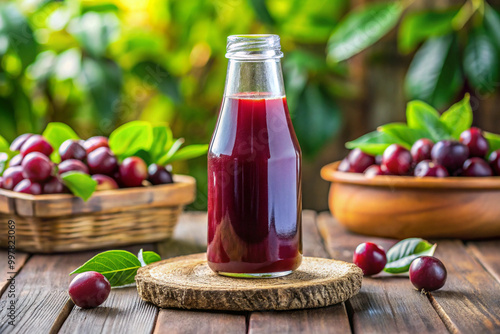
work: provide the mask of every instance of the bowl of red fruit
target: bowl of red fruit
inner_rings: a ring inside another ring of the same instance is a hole
[[[61,123],[49,123],[43,135],[24,134],[15,139],[9,146],[0,149],[0,218],[6,229],[15,229],[17,250],[46,253],[83,250],[163,240],[171,236],[183,207],[194,201],[196,190],[195,179],[189,176],[172,174],[170,162],[202,155],[206,152],[206,145],[192,145],[180,149],[183,139],[173,140],[170,129],[165,126],[154,127],[147,122],[130,122],[115,130],[109,138],[101,136],[92,137],[85,140],[80,139],[72,129]],[[9,234],[0,235],[0,246],[9,248]],[[1,138],[0,143],[7,142]]]
[[[329,206],[332,213],[340,223],[350,230],[362,234],[403,239],[408,237],[473,239],[500,237],[500,136],[470,126],[473,116],[465,117],[470,123],[460,124],[460,113],[471,113],[467,99],[440,116],[435,110],[419,101],[413,102],[413,108],[407,112],[408,124],[394,123],[382,126],[375,131],[345,145],[352,149],[345,159],[324,166],[321,172],[323,179],[330,181]],[[431,125],[423,123],[425,118]]]

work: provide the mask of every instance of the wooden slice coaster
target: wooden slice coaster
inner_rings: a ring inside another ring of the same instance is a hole
[[[363,275],[361,269],[350,263],[322,258],[304,257],[300,268],[288,276],[278,278],[256,279],[223,277],[213,272],[207,265],[206,254],[202,253],[164,260],[139,269],[136,278],[138,292],[142,299],[163,308],[204,309],[209,310],[244,311],[269,310],[285,310],[323,307],[342,302],[357,294],[360,289]]]

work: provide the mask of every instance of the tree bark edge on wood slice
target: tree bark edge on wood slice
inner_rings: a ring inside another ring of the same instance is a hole
[[[361,269],[351,263],[323,258],[304,257],[301,266],[290,275],[278,278],[231,278],[218,275],[209,268],[206,259],[206,253],[201,253],[160,261],[139,269],[136,278],[138,292],[142,299],[163,308],[172,308],[235,311],[283,310],[315,308],[328,306],[342,302],[357,294],[360,290],[363,276]]]

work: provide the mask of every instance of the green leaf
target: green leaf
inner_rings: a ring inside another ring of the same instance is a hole
[[[376,42],[394,27],[402,13],[403,7],[399,2],[370,4],[361,9],[356,10],[348,14],[346,18],[340,23],[329,39],[327,47],[328,59],[334,62],[338,62],[349,58],[370,46]]]
[[[451,133],[448,128],[440,119],[439,114],[434,108],[422,101],[410,101],[407,105],[407,123],[410,128],[422,130],[422,132],[426,133],[426,137],[431,139],[435,142],[446,139],[452,139]]]
[[[169,164],[175,161],[192,159],[203,155],[207,153],[208,149],[208,145],[204,144],[200,145],[192,145],[184,147],[176,152],[172,156],[167,159],[163,160],[161,165]]]
[[[0,152],[10,152],[10,146],[8,142],[5,138],[0,135]]]
[[[341,123],[341,113],[339,107],[325,91],[317,83],[312,83],[307,85],[299,99],[297,107],[294,113],[293,123],[297,137],[303,151],[305,157],[310,158],[319,152],[323,147],[339,130]]]
[[[465,74],[471,86],[476,89],[481,93],[493,93],[497,87],[499,75],[499,69],[498,54],[494,44],[490,38],[483,29],[478,28],[469,34],[468,42],[464,50],[463,66]]]
[[[173,143],[168,150],[166,154],[165,154],[158,160],[158,164],[161,165],[165,165],[173,155],[177,152],[184,142],[184,138],[180,138],[173,142]]]
[[[437,244],[431,244],[420,238],[409,238],[401,241],[396,244],[387,251],[387,263],[384,269],[385,272],[393,274],[407,273],[412,262],[412,261],[421,256],[431,256],[434,254]]]
[[[58,153],[58,149],[62,143],[68,139],[79,140],[80,138],[74,131],[71,127],[66,124],[58,122],[52,122],[47,125],[42,135],[51,144],[54,149],[53,155],[52,153],[51,158],[54,162],[60,162],[60,158]]]
[[[463,79],[460,68],[459,59],[459,51],[454,36],[448,35],[430,39],[418,50],[413,59],[405,79],[405,90],[408,98],[421,100],[440,108],[450,103],[462,87]]]
[[[144,253],[143,249],[141,249],[138,254],[137,257],[140,262],[142,266],[145,266],[152,263],[160,261],[161,259],[160,255],[157,254],[157,253],[150,251],[145,251]]]
[[[70,190],[74,195],[80,197],[86,202],[92,195],[96,189],[97,185],[96,181],[92,179],[90,175],[79,172],[71,172],[62,173],[61,177],[63,182]]]
[[[427,134],[426,132],[419,129],[413,129],[403,123],[390,123],[385,125],[378,127],[378,131],[386,134],[398,139],[400,143],[402,143],[405,148],[411,149],[411,147],[418,139],[425,138]]]
[[[141,267],[141,263],[135,255],[127,251],[121,250],[111,250],[96,255],[80,267],[69,274],[71,275],[91,271],[95,271],[100,273],[107,278],[112,287],[122,286],[134,283],[137,270]]]
[[[418,44],[431,37],[441,36],[450,33],[453,29],[451,22],[457,13],[458,9],[449,9],[441,11],[425,11],[409,13],[403,19],[400,26],[398,34],[398,46],[402,53],[407,54],[414,50]]]
[[[158,159],[166,153],[166,147],[168,143],[169,137],[171,134],[171,130],[166,126],[156,126],[152,128],[153,132],[153,139],[151,147],[149,151],[152,161],[156,163]],[[169,133],[170,130],[170,135]]]
[[[491,133],[489,132],[483,132],[484,137],[487,139],[489,146],[489,150],[488,157],[491,152],[492,152],[500,149],[500,135]]]
[[[9,155],[5,152],[0,152],[0,176],[2,176],[4,172],[8,165],[9,159]]]
[[[498,49],[500,49],[500,16],[497,11],[490,6],[490,5],[485,2],[484,21],[485,26],[487,29],[487,31],[490,35],[492,40],[495,44]]]
[[[250,0],[249,2],[251,7],[252,7],[258,19],[263,23],[269,25],[274,25],[275,21],[274,20],[270,14],[267,8],[265,0]]]
[[[445,124],[452,136],[454,138],[458,140],[461,133],[471,127],[473,118],[472,109],[470,105],[470,98],[469,94],[465,94],[467,95],[459,102],[455,104],[442,114],[440,118],[441,122]]]
[[[121,126],[112,132],[109,138],[109,145],[111,150],[122,160],[133,155],[140,150],[144,150],[149,152],[153,142],[153,130],[150,123],[142,121],[132,121]]]
[[[402,141],[392,136],[382,132],[377,131],[373,131],[362,136],[352,141],[350,141],[345,144],[346,148],[350,149],[359,148],[364,152],[373,155],[382,155],[386,148],[392,144],[402,144]]]

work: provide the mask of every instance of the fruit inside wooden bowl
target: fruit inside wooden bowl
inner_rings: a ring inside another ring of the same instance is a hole
[[[340,223],[353,232],[370,235],[403,239],[410,237],[437,238],[455,238],[468,239],[500,237],[500,177],[454,177],[446,178],[380,175],[369,178],[362,174],[337,171],[340,161],[322,167],[321,174],[323,179],[332,182],[329,195],[329,207],[332,213]]]

